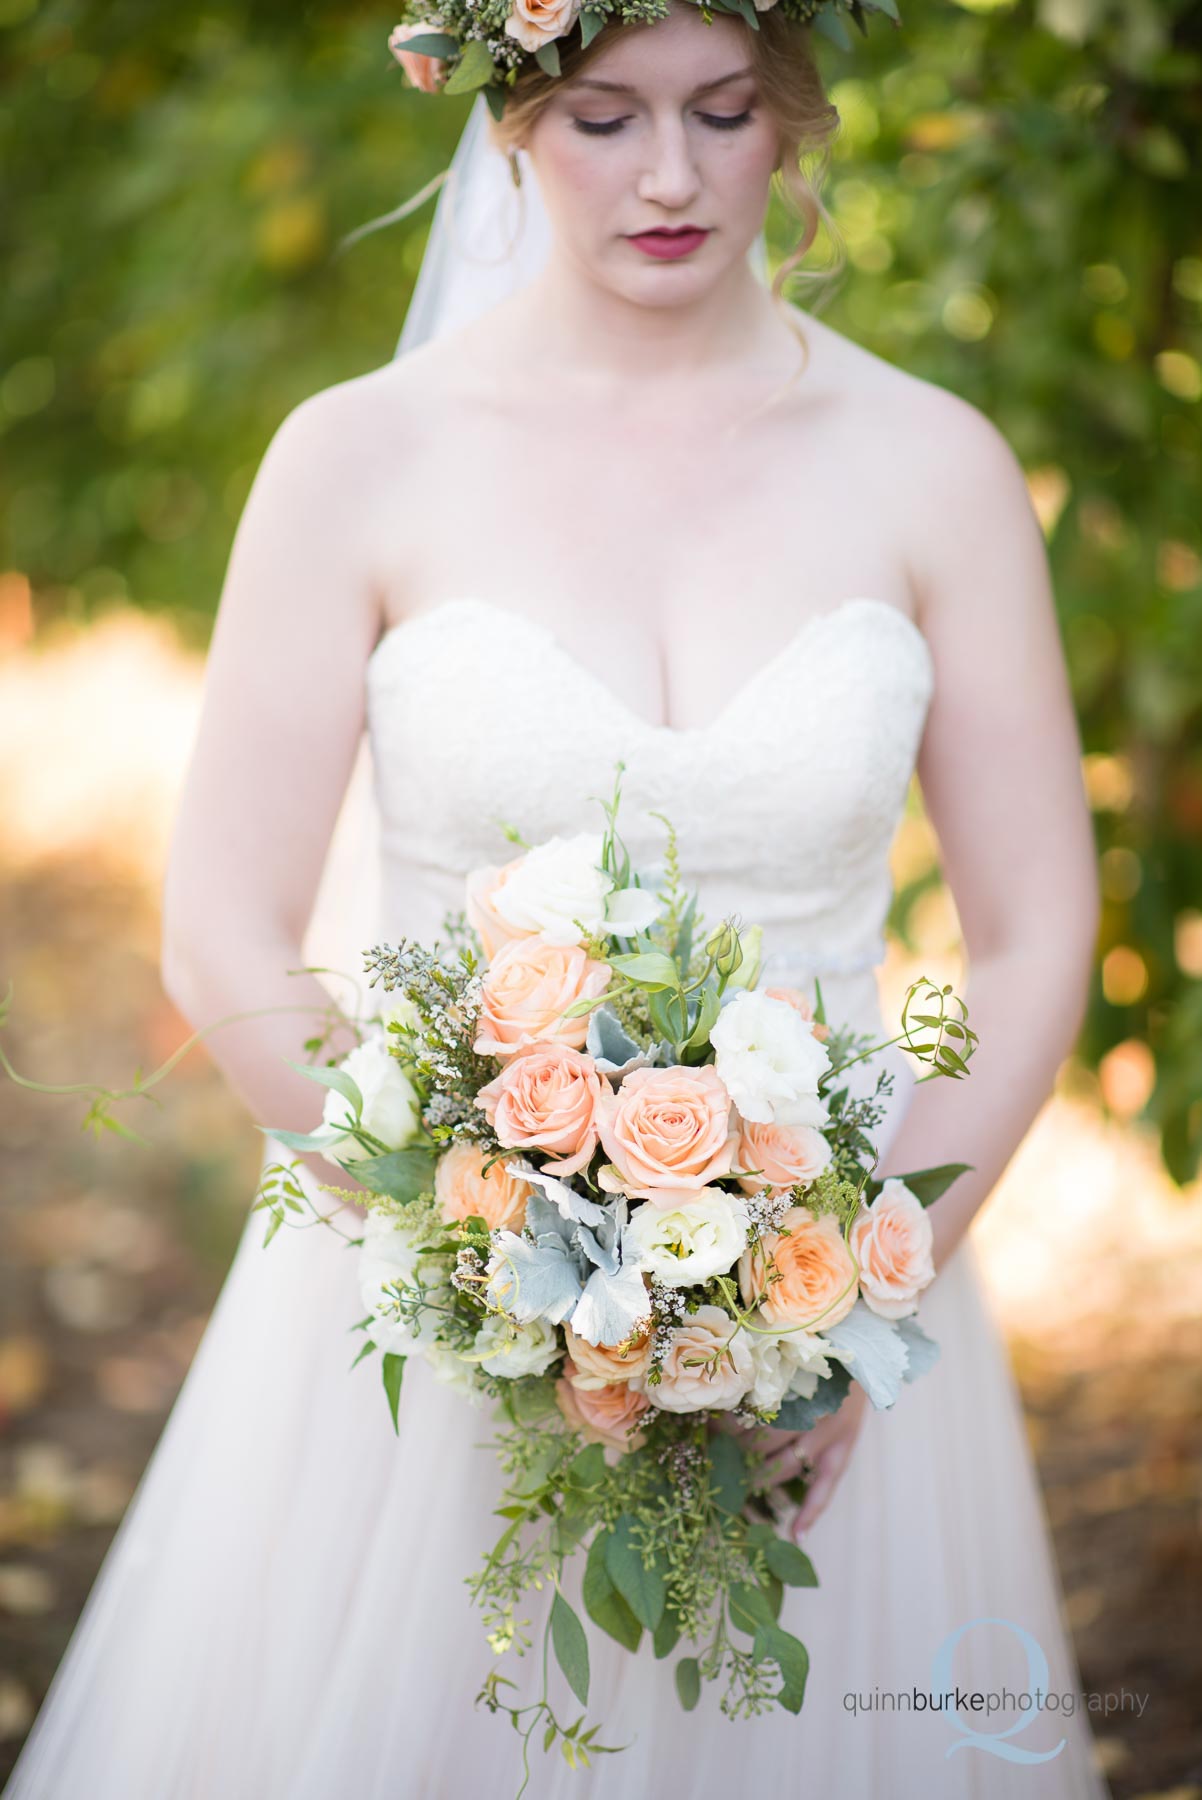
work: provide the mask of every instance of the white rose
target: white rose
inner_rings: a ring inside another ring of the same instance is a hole
[[[639,889],[615,889],[612,877],[600,868],[602,837],[594,833],[582,833],[566,838],[557,835],[529,850],[491,894],[492,909],[509,925],[559,946],[582,945],[587,934],[616,930],[625,936],[647,927],[661,913],[662,903],[653,893]]]
[[[474,1340],[474,1358],[483,1369],[499,1377],[508,1379],[543,1374],[560,1353],[561,1348],[555,1327],[540,1319],[516,1327],[505,1318],[490,1316],[481,1325]]]
[[[385,1032],[373,1032],[338,1065],[355,1081],[364,1100],[360,1125],[392,1150],[405,1146],[419,1130],[420,1098],[395,1057],[390,1054]],[[349,1161],[369,1154],[353,1137],[344,1135],[345,1128],[353,1123],[354,1111],[346,1097],[334,1089],[328,1089],[323,1112],[324,1125],[334,1134],[323,1146],[322,1153],[331,1163],[341,1156]]]
[[[404,1355],[424,1349],[433,1341],[435,1321],[434,1314],[419,1315],[420,1335],[415,1337],[411,1322],[395,1315],[395,1297],[383,1291],[389,1283],[402,1287],[415,1286],[415,1272],[420,1265],[422,1280],[428,1290],[445,1286],[434,1271],[435,1265],[429,1256],[418,1257],[418,1246],[402,1221],[395,1216],[373,1208],[365,1217],[357,1271],[361,1301],[373,1320],[367,1334],[381,1351]]]
[[[669,1286],[681,1287],[703,1282],[716,1274],[729,1272],[747,1245],[747,1212],[743,1198],[715,1187],[703,1187],[693,1199],[668,1210],[649,1202],[634,1209],[628,1229],[639,1255],[639,1268]]]
[[[786,1397],[812,1397],[820,1378],[832,1373],[826,1355],[828,1346],[819,1333],[794,1331],[778,1336],[748,1331],[755,1370],[755,1380],[748,1398],[752,1404],[774,1411]],[[751,1315],[749,1324],[763,1327],[766,1322],[758,1311]]]
[[[825,1045],[813,1036],[812,1023],[787,1002],[753,990],[740,989],[724,1004],[710,1033],[717,1073],[730,1093],[738,1112],[747,1120],[819,1127],[829,1122],[829,1111],[818,1093],[818,1082],[831,1063]]]

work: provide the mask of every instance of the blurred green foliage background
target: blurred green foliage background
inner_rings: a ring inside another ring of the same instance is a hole
[[[1100,1070],[1115,1049],[1141,1049],[1147,1064],[1141,1103],[1178,1181],[1194,1176],[1202,1153],[1202,235],[1202,5],[1196,0],[903,0],[900,32],[879,19],[847,52],[821,41],[818,52],[844,125],[826,194],[850,261],[822,317],[884,357],[961,394],[995,420],[1022,459],[1047,536],[1084,741],[1106,904],[1082,1059]],[[342,235],[398,204],[448,164],[468,104],[410,92],[385,46],[392,14],[356,1],[234,5],[215,0],[0,0],[0,252],[3,262],[0,422],[4,450],[0,566],[30,578],[38,618],[91,615],[116,598],[173,614],[188,639],[205,642],[234,528],[266,441],[291,407],[314,391],[391,357],[434,205],[335,256]],[[897,927],[938,872],[898,893]],[[774,253],[790,247],[791,220],[773,217]]]

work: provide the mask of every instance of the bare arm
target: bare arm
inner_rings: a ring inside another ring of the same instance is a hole
[[[980,1044],[962,1080],[939,1078],[920,1085],[878,1174],[954,1161],[973,1164],[931,1208],[937,1271],[953,1253],[1052,1090],[1058,1069],[1076,1042],[1086,1002],[1099,914],[1095,845],[1080,765],[1080,745],[1043,540],[1019,464],[1001,434],[967,404],[941,396],[924,536],[913,560],[922,600],[921,622],[935,653],[935,687],[918,763],[918,777],[960,920],[968,961],[964,994]]]
[[[162,976],[167,993],[195,1029],[226,1015],[261,1008],[292,1008],[222,1027],[204,1040],[214,1059],[260,1125],[307,1132],[321,1121],[324,1090],[286,1064],[307,1060],[303,1046],[329,1023],[333,993],[315,975],[287,975],[303,961],[302,946],[327,849],[358,748],[364,717],[364,668],[378,631],[379,611],[366,570],[358,564],[364,533],[356,531],[361,452],[350,424],[354,405],[343,389],[330,389],[297,407],[276,433],[261,465],[236,533],[211,642],[198,732],[175,821],[163,892]],[[330,1038],[326,1055],[342,1056],[355,1040],[345,1023]],[[343,1182],[333,1166],[312,1155],[303,1159],[321,1180]]]

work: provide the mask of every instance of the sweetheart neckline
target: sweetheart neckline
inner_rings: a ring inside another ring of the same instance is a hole
[[[544,622],[476,595],[454,596],[386,627],[367,658],[368,680],[372,678],[382,651],[413,629],[462,607],[475,608],[493,621],[519,631],[526,630],[541,641],[560,662],[647,736],[670,740],[694,741],[717,732],[740,705],[793,654],[814,630],[843,619],[857,607],[870,607],[890,614],[903,625],[905,638],[917,649],[930,681],[935,670],[930,641],[917,623],[898,606],[870,595],[852,595],[803,619],[781,647],[731,692],[714,718],[699,726],[678,726],[646,720],[564,644],[553,629]]]

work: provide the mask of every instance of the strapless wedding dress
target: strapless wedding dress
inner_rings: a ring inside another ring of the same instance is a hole
[[[493,1660],[465,1584],[500,1527],[489,1415],[409,1359],[394,1437],[374,1359],[348,1373],[361,1314],[353,1253],[322,1229],[282,1233],[263,1251],[264,1214],[254,1213],[164,1434],[119,1530],[6,1795],[23,1800],[510,1800],[521,1780],[521,1743],[506,1719],[472,1703]],[[453,599],[386,632],[368,665],[368,728],[382,821],[381,939],[432,938],[462,900],[465,871],[512,854],[498,821],[513,822],[529,841],[601,825],[617,758],[626,762],[618,824],[637,866],[658,868],[666,841],[656,810],[676,823],[683,869],[711,924],[731,910],[764,927],[765,980],[821,977],[828,1011],[884,1038],[876,974],[890,893],[889,854],[933,691],[933,657],[919,628],[892,605],[864,596],[813,617],[704,726],[676,729],[641,719],[540,624],[478,598]],[[528,1800],[775,1795],[781,1800],[1100,1800],[1083,1714],[1036,1711],[1007,1739],[967,1742],[1016,1716],[913,1710],[913,1700],[956,1683],[966,1692],[1080,1692],[1044,1515],[1005,1349],[983,1299],[970,1238],[959,1247],[925,1298],[921,1320],[943,1355],[888,1411],[869,1412],[846,1475],[806,1540],[821,1586],[786,1590],[783,1622],[807,1643],[812,1665],[803,1711],[732,1720],[720,1713],[716,1683],[688,1715],[676,1700],[672,1658],[627,1653],[590,1625],[590,1719],[620,1752],[575,1773],[533,1739]],[[545,1594],[527,1608],[535,1650],[509,1665],[511,1704],[538,1695]],[[895,1086],[878,1147],[885,1150],[912,1092],[915,1063],[892,1049]],[[551,1659],[550,1694],[564,1723],[581,1712]]]

